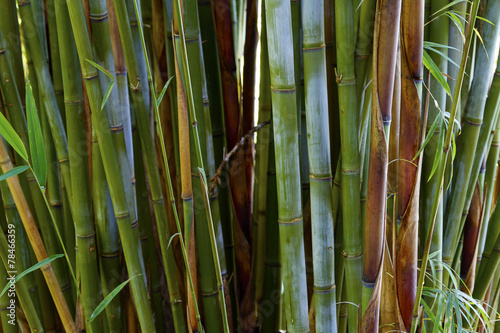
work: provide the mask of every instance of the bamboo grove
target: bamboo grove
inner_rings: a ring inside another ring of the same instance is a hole
[[[0,0],[0,226],[0,289],[0,332],[258,332],[500,332],[500,173],[500,61],[500,0]]]

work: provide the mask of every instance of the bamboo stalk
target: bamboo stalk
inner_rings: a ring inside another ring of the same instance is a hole
[[[336,73],[339,99],[342,161],[342,184],[344,227],[344,242],[346,277],[346,300],[360,306],[361,302],[362,247],[360,211],[359,207],[360,199],[360,157],[358,149],[358,112],[356,96],[356,81],[354,63],[355,35],[353,2],[344,0],[336,0],[335,5],[337,60],[337,69]],[[357,310],[355,306],[348,306],[349,332],[355,332],[357,328]]]
[[[7,182],[20,215],[25,229],[27,233],[38,261],[41,261],[47,258],[47,252],[36,227],[35,222],[31,214],[25,198],[20,187],[18,176],[8,178]],[[71,315],[50,263],[41,268],[43,274],[65,329],[69,331],[75,331],[76,329]],[[12,164],[2,141],[0,145],[0,165],[4,173],[12,169]]]
[[[375,29],[373,53],[372,109],[371,113],[369,166],[367,184],[368,188],[367,207],[364,235],[363,280],[363,301],[362,314],[364,315],[363,324],[369,332],[377,329],[379,320],[382,271],[384,253],[386,216],[387,212],[386,205],[387,189],[386,189],[388,166],[388,145],[387,138],[390,130],[385,128],[390,121],[393,102],[394,84],[396,68],[399,25],[401,10],[401,1],[377,1],[377,13],[375,21]]]
[[[43,104],[48,113],[47,114],[59,162],[61,175],[67,187],[67,192],[70,198],[72,194],[70,182],[70,175],[68,153],[68,145],[66,135],[57,103],[52,83],[46,58],[44,54],[42,41],[35,25],[30,1],[20,1],[18,5],[23,29],[24,35],[28,44],[29,52],[33,61],[37,79],[39,84],[40,92],[43,97]]]
[[[469,181],[476,181],[484,151],[485,141],[482,141],[482,145],[478,147],[481,125],[485,120],[484,136],[488,136],[493,125],[493,114],[484,115],[488,87],[494,72],[495,60],[498,56],[498,42],[500,34],[500,26],[492,26],[488,24],[483,28],[482,37],[484,44],[484,48],[479,48],[475,68],[476,73],[469,94],[462,118],[465,122],[462,127],[461,134],[456,140],[457,152],[454,163],[453,178],[450,190],[455,194],[449,198],[446,208],[445,217],[443,251],[443,262],[450,262],[454,256],[463,227],[461,212],[468,210],[469,202],[466,189],[469,185]],[[488,20],[498,21],[500,17],[500,2],[494,1],[488,3],[486,14]],[[477,149],[477,157],[473,157]]]
[[[412,161],[416,155],[420,146],[420,130],[421,90],[422,74],[424,1],[408,1],[404,0],[402,5],[401,38],[401,109],[399,155],[400,159]],[[397,249],[395,263],[396,288],[401,314],[405,327],[409,332],[412,322],[412,313],[415,301],[415,290],[417,286],[418,227],[419,211],[419,193],[421,166],[420,160],[414,164],[399,162],[399,173],[398,214],[401,218],[401,226],[397,239]]]
[[[265,2],[268,44],[274,46],[269,48],[269,61],[271,72],[271,84],[273,111],[273,123],[275,136],[276,168],[278,194],[280,245],[283,267],[282,273],[285,291],[285,311],[287,319],[287,328],[292,332],[305,332],[309,330],[303,230],[303,221],[301,209],[300,178],[299,166],[294,159],[298,156],[297,119],[293,57],[291,26],[291,10],[289,1],[270,0]]]
[[[98,137],[100,149],[106,175],[112,196],[113,205],[122,243],[128,272],[130,277],[134,277],[130,283],[141,327],[144,331],[154,332],[154,325],[151,310],[147,296],[147,289],[143,265],[140,250],[140,243],[137,230],[137,224],[133,225],[130,213],[128,209],[124,187],[121,176],[115,172],[119,169],[117,155],[111,136],[108,120],[104,112],[99,112],[101,105],[101,92],[97,74],[97,70],[85,59],[92,59],[90,41],[87,34],[80,34],[75,36],[78,53],[87,91],[93,112],[92,121]],[[76,2],[67,2],[72,26],[74,31],[86,31],[82,5]]]
[[[309,155],[309,175],[311,190],[311,218],[314,278],[315,319],[316,330],[320,331],[337,330],[336,317],[336,300],[334,258],[334,229],[332,205],[332,179],[328,119],[328,103],[326,69],[326,57],[324,45],[324,16],[321,11],[325,4],[322,0],[304,3],[302,10],[302,22],[304,69],[305,93],[307,129],[307,139]]]

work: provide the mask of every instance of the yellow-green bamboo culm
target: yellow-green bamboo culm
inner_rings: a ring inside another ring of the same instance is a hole
[[[278,195],[280,242],[285,301],[284,302],[288,330],[295,332],[308,332],[309,328],[304,246],[300,175],[299,165],[296,160],[299,152],[295,90],[295,83],[293,55],[293,41],[291,25],[291,13],[290,2],[285,0],[269,0],[265,2],[268,44],[274,46],[269,48],[269,65],[271,72],[271,82],[274,136],[274,142],[276,157],[276,171]]]

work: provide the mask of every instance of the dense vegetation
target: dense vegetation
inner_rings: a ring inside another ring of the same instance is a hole
[[[500,0],[107,0],[0,0],[0,160],[1,174],[0,237],[0,281],[9,281],[0,297],[1,331],[178,332],[465,332],[500,331],[500,212],[499,197],[500,109]]]

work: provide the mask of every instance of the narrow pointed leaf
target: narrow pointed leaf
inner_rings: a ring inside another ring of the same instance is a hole
[[[165,84],[158,98],[156,104],[157,102],[157,107],[159,107],[166,91],[170,83],[174,77],[175,76],[171,76]]]
[[[90,317],[90,322],[91,322],[96,318],[99,316],[99,315],[114,298],[115,296],[119,294],[122,289],[134,278],[138,276],[135,276],[130,278],[123,282],[119,285],[103,299],[103,300],[95,309]]]
[[[29,80],[26,85],[26,108],[27,116],[28,134],[31,158],[31,161],[33,172],[39,183],[42,188],[46,187],[47,175],[47,163],[44,142],[39,118]]]
[[[14,283],[18,282],[21,278],[30,273],[46,265],[59,258],[64,257],[64,254],[57,254],[50,256],[34,265],[24,271],[15,277],[14,282]],[[10,281],[4,288],[0,294],[0,297],[3,296],[8,289],[11,283]]]
[[[15,167],[0,176],[0,181],[6,180],[6,179],[19,174],[23,172],[28,169],[29,169],[29,166],[25,165],[20,166],[16,167]]]
[[[22,141],[18,135],[10,124],[0,111],[0,133],[3,137],[14,149],[25,161],[29,161],[27,152],[25,147]]]
[[[441,72],[437,66],[427,52],[424,49],[423,58],[423,62],[425,66],[431,73],[446,91],[449,96],[451,96],[451,91],[446,78]]]

